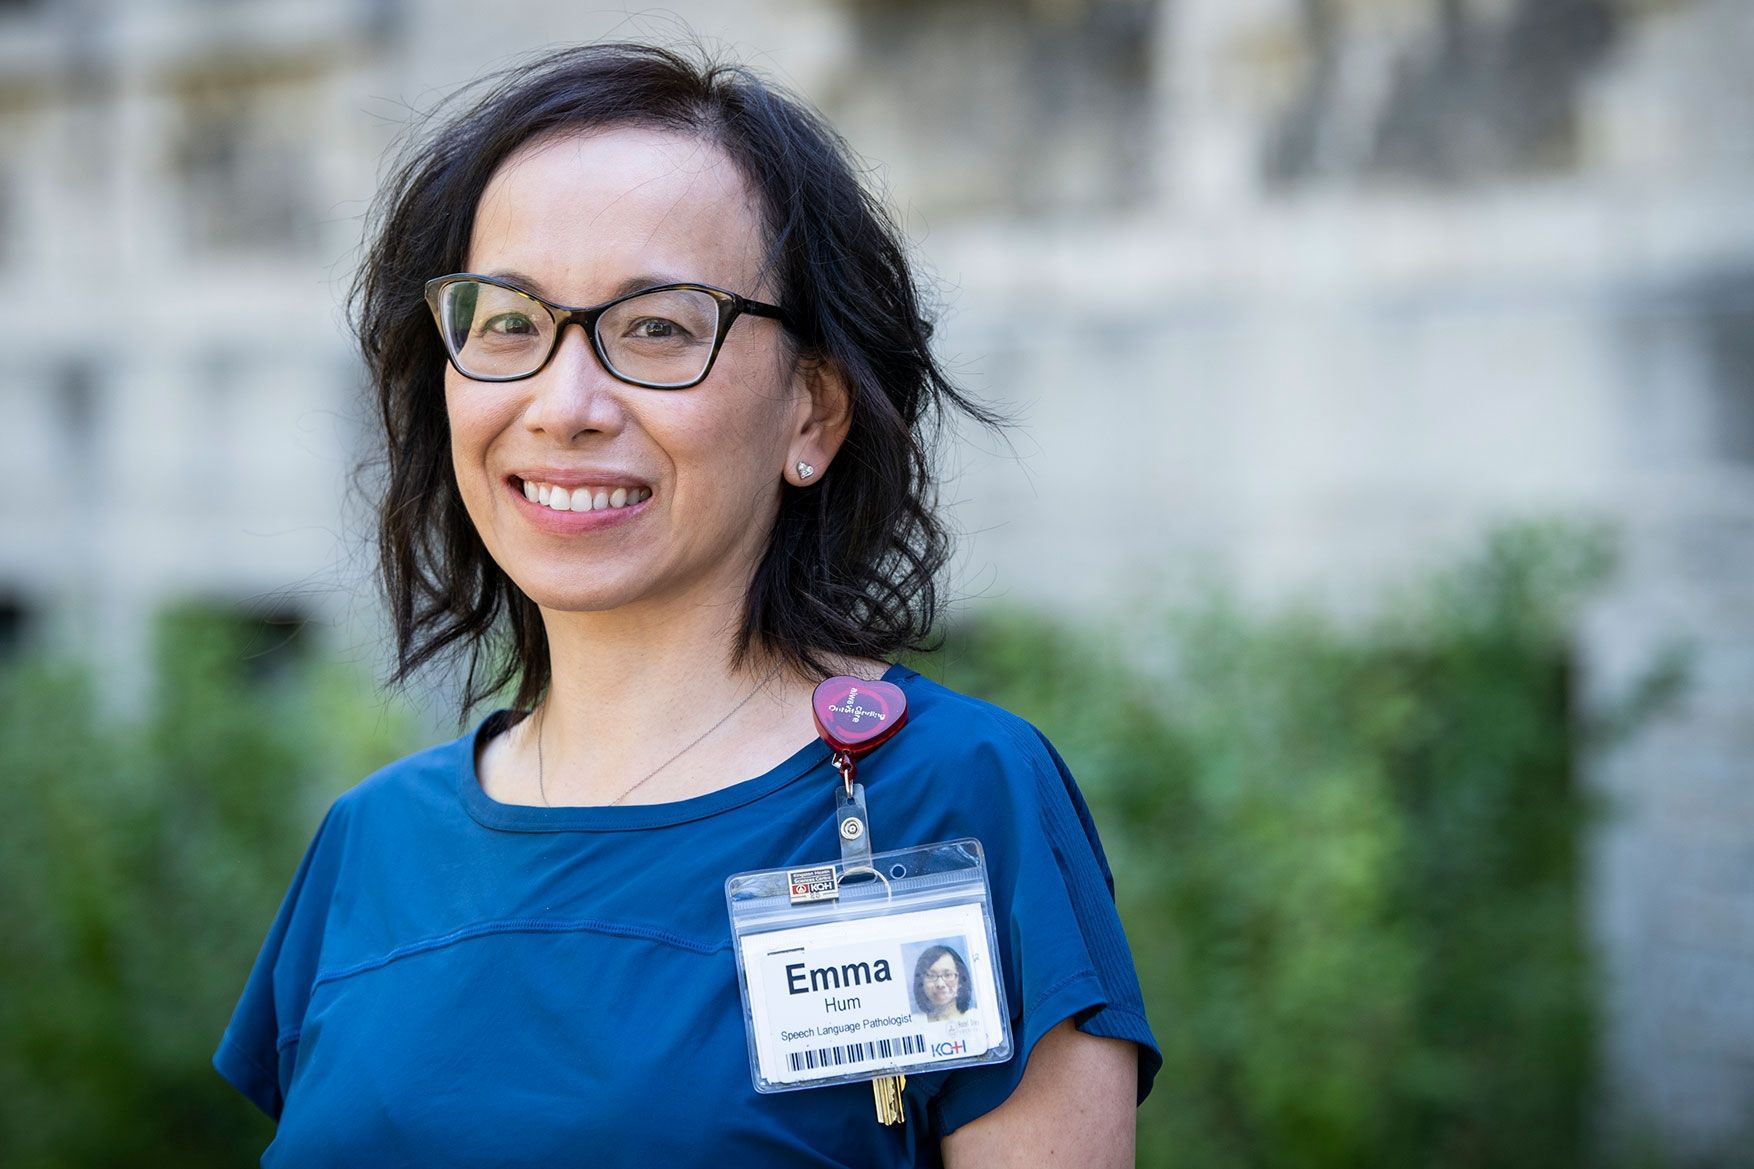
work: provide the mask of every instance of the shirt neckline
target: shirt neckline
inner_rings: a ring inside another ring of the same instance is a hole
[[[650,804],[553,807],[503,803],[489,796],[481,785],[476,762],[480,742],[503,729],[515,711],[501,707],[488,714],[473,731],[456,741],[461,754],[455,769],[459,796],[472,819],[486,827],[509,831],[536,832],[571,831],[632,831],[680,824],[717,815],[769,795],[819,767],[829,771],[830,751],[820,739],[809,741],[775,767],[757,777],[740,781],[715,791],[677,801]],[[893,663],[881,674],[881,680],[900,686],[918,673],[899,663]]]

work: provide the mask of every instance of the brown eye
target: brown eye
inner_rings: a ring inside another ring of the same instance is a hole
[[[537,326],[527,315],[520,313],[503,313],[488,319],[481,328],[484,333],[496,333],[501,335],[520,336],[532,335],[538,332]]]
[[[665,340],[686,338],[688,330],[675,321],[656,317],[647,317],[636,321],[629,332],[629,336],[640,339]]]

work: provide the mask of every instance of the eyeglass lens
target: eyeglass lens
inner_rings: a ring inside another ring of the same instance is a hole
[[[711,295],[697,290],[670,289],[650,292],[618,302],[603,313],[596,322],[596,337],[611,372],[627,380],[658,385],[683,385],[701,378],[711,360],[719,322],[720,303]],[[534,372],[546,360],[555,342],[555,318],[541,302],[516,291],[480,281],[459,280],[444,286],[439,297],[440,321],[447,346],[460,369],[468,375],[492,378],[518,377]]]

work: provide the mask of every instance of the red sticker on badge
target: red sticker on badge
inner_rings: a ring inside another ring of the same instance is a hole
[[[837,675],[825,680],[816,687],[812,704],[817,728],[822,738],[835,750],[858,754],[871,750],[889,738],[906,720],[906,698],[901,689],[893,684]]]

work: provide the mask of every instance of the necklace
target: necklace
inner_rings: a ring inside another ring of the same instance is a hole
[[[780,666],[776,665],[749,693],[716,722],[687,744],[609,802],[611,805],[618,804],[628,796],[725,723],[770,682],[779,672]],[[544,806],[551,806],[545,790],[542,742],[546,710],[545,705],[537,725],[538,781],[539,790]]]

